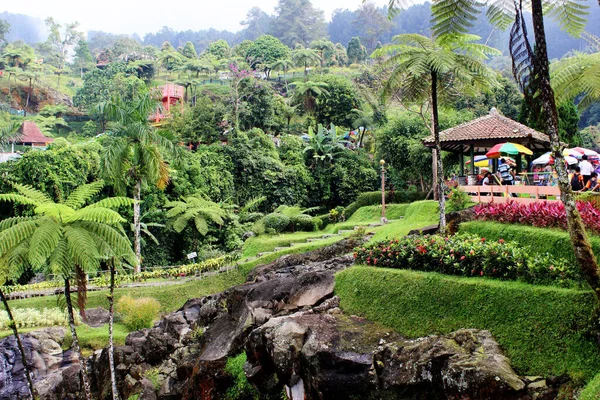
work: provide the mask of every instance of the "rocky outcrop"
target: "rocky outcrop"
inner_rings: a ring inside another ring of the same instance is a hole
[[[36,387],[40,393],[52,393],[51,397],[65,399],[75,397],[79,390],[79,380],[78,376],[79,366],[76,360],[76,356],[70,351],[63,351],[61,347],[64,341],[66,330],[63,328],[55,327],[20,335]],[[0,399],[12,399],[25,398],[27,391],[27,384],[21,359],[14,336],[10,336],[0,341]],[[69,378],[73,374],[76,379]],[[49,397],[41,396],[42,400]]]
[[[115,348],[116,375],[121,398],[139,395],[139,400],[196,399],[221,399],[232,382],[232,377],[224,370],[229,358],[245,352],[247,357],[245,372],[249,379],[261,392],[261,398],[280,398],[284,389],[292,399],[398,398],[412,399],[554,399],[559,381],[547,381],[542,378],[519,378],[489,332],[480,330],[462,330],[449,334],[409,340],[388,329],[358,317],[344,315],[334,294],[334,273],[352,265],[354,259],[347,254],[361,242],[344,240],[330,247],[301,255],[290,255],[254,270],[246,283],[218,294],[188,301],[182,308],[165,316],[152,328],[130,333],[124,345]],[[45,361],[36,366],[36,385],[43,399],[75,399],[79,390],[78,365],[59,348],[64,334],[63,329],[39,355]],[[88,363],[95,398],[112,398],[107,348],[95,353]],[[18,397],[18,363],[6,349],[2,354],[15,384],[0,386],[5,399]]]

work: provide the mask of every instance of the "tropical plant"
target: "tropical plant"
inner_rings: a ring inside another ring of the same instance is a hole
[[[295,64],[294,63],[291,59],[281,59],[276,61],[270,65],[270,69],[275,70],[282,70],[284,73],[284,79],[286,87],[286,93],[288,93],[288,84],[287,73],[288,69],[293,68]]]
[[[432,39],[416,34],[404,34],[393,37],[394,44],[382,48],[374,52],[374,57],[391,55],[382,65],[393,70],[384,85],[383,92],[384,97],[389,98],[395,96],[412,103],[430,102],[431,115],[430,130],[434,138],[435,145],[434,158],[436,162],[434,181],[437,187],[440,215],[440,231],[445,232],[445,208],[443,172],[439,131],[438,103],[449,90],[463,90],[478,87],[490,87],[496,85],[496,77],[492,70],[487,67],[484,62],[490,54],[501,54],[498,50],[475,42],[481,39],[476,35],[457,34],[438,36]]]
[[[14,152],[14,146],[15,142],[19,140],[22,135],[22,133],[18,131],[21,125],[15,122],[11,122],[6,125],[0,128],[0,149],[3,151],[6,146],[10,144],[12,148],[11,147],[11,152],[15,153]]]
[[[91,388],[75,327],[75,321],[71,296],[71,279],[76,279],[78,288],[78,305],[80,313],[85,317],[86,283],[86,274],[97,271],[102,262],[112,258],[125,259],[127,263],[135,264],[136,260],[121,225],[125,221],[114,208],[132,204],[132,200],[123,197],[107,198],[85,206],[91,198],[98,194],[105,184],[101,181],[83,185],[74,190],[64,202],[56,203],[45,194],[29,186],[12,184],[17,193],[0,194],[0,201],[12,202],[16,205],[33,207],[33,216],[7,218],[0,223],[0,258],[5,270],[9,268],[19,269],[30,265],[34,270],[46,267],[48,272],[63,277],[66,303],[72,339],[72,349],[78,356],[81,367],[81,375],[86,399],[91,399]]]
[[[323,94],[328,94],[327,88],[330,86],[324,82],[310,81],[292,83],[292,85],[296,88],[295,94],[296,93],[297,98],[301,100],[305,111],[310,114],[313,114],[315,110],[317,101],[317,97]]]
[[[557,1],[553,0],[533,0],[529,2],[502,0],[490,0],[482,2],[469,0],[457,4],[447,0],[442,0],[432,5],[433,21],[433,30],[435,35],[462,33],[467,31],[472,25],[482,6],[488,6],[487,13],[490,20],[495,26],[505,29],[511,25],[509,48],[513,63],[513,74],[525,94],[526,101],[531,102],[540,99],[541,109],[545,115],[546,132],[548,133],[558,175],[558,182],[561,193],[561,199],[565,205],[569,232],[578,263],[586,279],[596,294],[600,299],[600,269],[591,247],[569,183],[559,133],[558,110],[556,104],[554,92],[550,82],[549,61],[544,22],[544,13],[558,22],[562,29],[574,36],[580,35],[586,24],[587,6],[576,0]],[[535,46],[531,45],[524,14],[527,6],[531,7]],[[390,0],[389,14],[393,14],[402,0]]]
[[[292,58],[295,64],[299,66],[301,65],[304,67],[304,71],[305,81],[307,80],[308,72],[308,66],[315,66],[320,64],[321,58],[316,50],[303,48],[292,51]]]
[[[177,201],[167,202],[164,206],[170,209],[167,212],[167,216],[170,220],[169,222],[175,232],[181,233],[193,220],[195,229],[200,235],[204,236],[208,233],[210,222],[220,225],[224,225],[224,220],[227,216],[227,212],[218,204],[204,198],[196,196],[189,196]]]
[[[565,58],[551,65],[552,69],[551,73],[552,83],[559,103],[577,98],[579,110],[583,110],[600,99],[600,37],[585,33],[585,36],[591,46],[595,51],[594,53],[586,53],[576,52],[574,56]]]
[[[319,123],[316,134],[310,126],[308,129],[308,142],[304,149],[304,153],[310,153],[315,162],[329,160],[330,164],[333,161],[336,155],[345,150],[345,147],[348,142],[344,139],[342,135],[338,133],[338,129],[335,125],[331,124],[330,129],[325,128]]]
[[[125,193],[128,187],[133,186],[134,210],[134,250],[138,261],[135,265],[135,272],[141,272],[141,219],[140,204],[142,188],[153,185],[162,190],[166,187],[170,178],[169,166],[164,156],[173,151],[173,144],[167,139],[159,134],[148,122],[148,116],[154,111],[157,105],[147,92],[131,102],[125,102],[120,98],[116,97],[103,106],[109,118],[117,123],[105,142],[105,146],[102,156],[102,164],[104,168],[104,174],[113,185],[117,193]]]

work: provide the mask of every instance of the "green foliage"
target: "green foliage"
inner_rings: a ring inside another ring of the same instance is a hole
[[[466,192],[459,187],[457,187],[450,190],[449,197],[447,204],[446,212],[448,213],[462,210],[468,207],[472,204],[470,197]]]
[[[193,106],[186,106],[182,112],[175,111],[172,118],[168,119],[168,127],[186,143],[197,143],[212,144],[218,142],[221,132],[220,125],[225,117],[225,108],[221,102],[216,102],[204,95],[197,95]]]
[[[584,388],[577,399],[581,400],[598,400],[600,397],[600,374],[597,374]]]
[[[168,209],[166,216],[171,219],[171,223],[174,230],[179,233],[183,231],[192,220],[196,229],[203,236],[207,234],[209,229],[208,223],[215,223],[222,226],[227,215],[226,211],[218,204],[200,197],[188,196],[179,201],[169,202],[165,204]]]
[[[360,208],[355,212],[352,215],[347,221],[348,223],[369,222],[375,222],[380,220],[381,216],[381,205],[373,205],[371,206],[364,206]],[[396,220],[404,217],[409,204],[386,204],[386,218],[389,220]]]
[[[565,287],[585,285],[577,266],[562,258],[553,257],[547,254],[537,254],[528,247],[515,242],[507,242],[502,239],[494,242],[474,235],[460,234],[449,237],[444,237],[439,235],[411,236],[374,243],[355,249],[355,256],[358,263],[382,267],[428,271],[464,276],[483,276],[508,280],[518,280],[535,284],[549,284]]]
[[[148,328],[152,327],[153,322],[156,318],[161,306],[159,302],[156,299],[148,297],[144,298],[133,298],[129,296],[122,296],[116,304],[116,310],[119,314],[124,324],[132,331]]]
[[[239,86],[241,105],[239,116],[239,122],[241,130],[249,130],[253,128],[258,128],[264,131],[281,131],[284,122],[277,113],[277,99],[275,96],[275,92],[269,82],[256,79],[244,79]]]
[[[345,313],[361,315],[396,330],[402,335],[413,338],[434,334],[445,334],[461,328],[486,329],[490,331],[511,361],[512,365],[520,375],[556,376],[570,373],[583,374],[588,379],[600,370],[600,358],[597,345],[587,333],[592,321],[593,312],[597,306],[597,300],[592,292],[527,285],[522,283],[497,281],[478,278],[463,278],[413,271],[383,269],[368,267],[353,267],[337,274],[335,292],[341,299],[341,307]]]
[[[17,308],[12,310],[13,317],[17,328],[31,328],[57,326],[68,326],[68,318],[64,310],[56,308],[45,308],[40,310],[29,308]],[[0,330],[6,330],[10,329],[10,322],[6,311],[0,311]],[[79,316],[76,314],[76,325],[81,323]]]
[[[356,211],[365,206],[377,205],[377,204],[381,205],[381,191],[375,191],[371,192],[366,192],[359,194],[356,200],[345,208],[344,212],[346,219],[350,219]],[[425,194],[417,191],[386,191],[386,204],[397,203],[411,203],[425,198]]]
[[[227,58],[230,53],[230,47],[226,40],[220,39],[209,44],[207,48],[205,49],[205,53],[209,54],[219,59]]]
[[[519,243],[523,246],[528,246],[534,252],[542,254],[547,253],[557,257],[567,258],[573,265],[577,264],[568,232],[563,230],[547,228],[542,228],[512,224],[506,224],[493,222],[473,221],[460,224],[459,231],[461,232],[474,234],[495,241],[502,239],[508,241],[514,241]],[[594,253],[600,254],[600,237],[590,234],[589,239]]]
[[[360,97],[355,85],[348,79],[341,76],[328,75],[321,77],[319,81],[327,84],[327,91],[322,93],[316,97],[317,101],[315,111],[317,122],[324,125],[333,124],[345,127],[350,129],[361,105]]]
[[[278,0],[278,4],[275,9],[276,13],[271,23],[270,30],[274,36],[280,38],[283,43],[290,47],[300,44],[307,47],[312,40],[322,39],[327,36],[325,19],[323,11],[316,9],[310,1],[302,0]]]
[[[264,225],[266,229],[278,233],[284,232],[289,228],[291,221],[290,217],[286,215],[279,213],[272,213],[265,216],[264,221]]]
[[[269,35],[263,35],[254,41],[248,48],[245,57],[248,60],[251,67],[255,67],[259,64],[271,64],[279,60],[290,58],[290,49],[286,46],[277,38]]]
[[[360,38],[354,36],[349,42],[347,48],[347,56],[349,64],[357,64],[363,62],[367,57],[367,52],[365,47],[361,43]]]
[[[225,368],[225,373],[229,374],[232,377],[233,381],[232,385],[227,390],[224,399],[229,400],[252,399],[258,400],[260,398],[259,394],[253,386],[248,381],[243,369],[245,363],[247,358],[244,351],[235,357],[228,358]]]

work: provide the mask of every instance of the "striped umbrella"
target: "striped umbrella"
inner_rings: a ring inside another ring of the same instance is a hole
[[[501,143],[494,146],[485,154],[489,158],[500,158],[502,154],[507,154],[512,155],[523,154],[532,155],[533,153],[532,151],[521,145],[516,143],[507,142],[505,143]]]

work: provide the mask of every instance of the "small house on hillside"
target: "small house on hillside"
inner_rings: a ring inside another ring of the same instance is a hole
[[[22,126],[19,129],[20,138],[15,143],[26,146],[37,147],[44,147],[51,143],[54,139],[45,136],[34,122],[30,121],[24,121]]]

